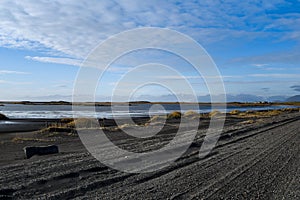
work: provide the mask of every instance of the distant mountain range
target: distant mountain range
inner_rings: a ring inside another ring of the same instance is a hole
[[[300,102],[300,95],[297,95],[290,97],[285,100],[288,102]]]
[[[186,102],[192,102],[196,101],[201,102],[210,102],[211,100],[210,95],[197,96],[197,99],[190,95],[184,95],[182,94],[177,96],[168,94],[169,95],[142,95],[129,101],[140,101],[163,102],[175,102],[179,101]],[[246,94],[239,94],[237,95],[227,94],[226,97],[227,102],[258,102],[262,101],[275,102],[300,102],[300,95],[296,95],[291,97],[287,96],[275,96],[265,97],[256,95]],[[30,98],[25,98],[32,101],[59,101],[57,100],[71,101],[73,96],[52,95],[54,96],[49,96]],[[110,102],[112,98],[104,96],[97,96],[95,101],[102,102]],[[220,102],[223,100],[220,95],[215,95],[213,99],[216,102]],[[116,101],[124,101],[125,98],[121,96],[117,96],[113,99]]]
[[[226,96],[227,102],[258,102],[262,101],[275,102],[300,101],[300,95],[292,96],[294,97],[284,96],[274,96],[266,97],[248,94],[241,94],[235,95],[227,94]],[[192,96],[190,97],[186,95],[184,96],[185,95],[177,96],[180,98],[177,98],[173,95],[151,96],[153,95],[143,95],[137,99],[141,99],[154,102],[161,101],[165,101],[169,102],[176,101],[180,101],[181,98],[184,101],[193,101],[194,98]],[[208,102],[212,101],[210,95],[205,95],[201,96],[197,97],[198,102]],[[221,96],[214,96],[214,98],[213,98],[216,102],[221,101]]]

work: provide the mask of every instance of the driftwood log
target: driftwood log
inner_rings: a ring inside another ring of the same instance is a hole
[[[54,145],[49,145],[51,146],[36,146],[24,147],[25,158],[26,157],[28,159],[35,155],[43,155],[59,153],[58,146]]]

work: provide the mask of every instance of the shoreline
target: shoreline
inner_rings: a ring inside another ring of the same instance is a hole
[[[52,125],[64,124],[63,120],[64,121],[70,121],[75,120],[72,118],[10,118],[6,119],[0,120],[0,133],[2,134],[6,132],[14,132],[19,131],[23,132],[34,131],[39,130],[43,128],[46,128]],[[284,113],[295,112],[300,112],[300,108],[298,107],[296,108],[288,108],[269,110],[252,110],[242,111],[234,110],[224,113],[219,111],[215,111],[202,113],[197,113],[192,111],[192,115],[198,115],[202,118],[209,117],[210,113],[214,113],[224,115],[227,117],[234,116],[238,115],[233,113],[237,113],[240,115],[245,115],[247,118],[247,113],[253,115],[262,113],[267,112],[280,112]],[[150,116],[144,115],[145,116],[123,117],[118,117],[117,119],[122,122],[122,121],[126,122],[128,119],[132,119],[134,121],[138,123],[144,123],[150,119]],[[98,121],[103,124],[106,124],[106,126],[116,126],[114,118],[97,118]],[[155,115],[153,116],[164,117],[168,115]],[[183,116],[190,111],[185,112],[180,114]],[[85,119],[93,119],[88,117]]]
[[[217,104],[212,106],[211,104],[207,103],[196,104],[188,103],[181,105],[179,103],[165,104],[161,104],[165,109],[159,109],[152,107],[155,103],[148,104],[143,102],[143,104],[138,103],[136,104],[132,104],[129,108],[124,107],[123,108],[124,104],[119,104],[114,107],[110,105],[102,107],[93,107],[90,105],[76,107],[74,110],[71,105],[46,105],[40,104],[34,105],[21,104],[17,105],[11,104],[7,104],[3,107],[1,107],[0,112],[5,115],[11,119],[42,119],[51,119],[72,118],[77,115],[77,116],[90,118],[95,116],[98,118],[106,118],[108,119],[113,118],[136,117],[141,117],[157,115],[163,115],[175,111],[187,112],[188,111],[193,110],[200,113],[205,113],[209,112],[213,110],[218,110],[222,112],[234,110],[246,111],[249,110],[272,110],[286,108],[296,108],[300,107],[300,105],[293,105],[289,104],[285,105],[280,104],[258,103],[260,104],[254,103],[249,104],[247,103],[238,103],[223,105],[225,104]],[[96,112],[92,111],[95,110]]]

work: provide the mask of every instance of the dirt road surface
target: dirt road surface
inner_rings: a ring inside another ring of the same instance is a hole
[[[282,117],[278,117],[267,122],[236,129],[225,129],[221,139],[210,155],[202,159],[198,159],[198,153],[203,137],[199,137],[185,154],[172,165],[159,171],[143,174],[130,174],[117,171],[104,166],[85,151],[64,153],[48,156],[44,156],[42,160],[38,157],[18,162],[0,166],[0,197],[18,199],[106,199],[300,199],[300,113]],[[156,145],[156,141],[151,145]]]

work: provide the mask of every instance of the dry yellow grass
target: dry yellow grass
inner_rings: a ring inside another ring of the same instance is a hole
[[[75,127],[80,128],[99,128],[99,122],[94,119],[84,118],[77,118],[79,119],[75,119],[66,124],[66,127],[75,128]]]
[[[153,116],[143,125],[147,126],[152,125],[164,124],[166,120],[166,116],[162,116],[156,115],[154,116]]]
[[[122,130],[134,127],[141,127],[141,125],[133,124],[124,124],[120,125],[116,126],[118,127],[105,128],[110,131],[115,131]]]
[[[167,115],[167,119],[180,119],[182,115],[182,113],[178,111],[175,111]]]
[[[156,116],[152,116],[149,121],[149,122],[153,122],[165,120],[165,117],[164,116],[154,115]]]
[[[284,111],[282,112],[300,112],[300,108],[284,108],[280,110]]]
[[[12,140],[12,142],[18,143],[22,143],[27,141],[40,142],[52,142],[56,140],[52,139],[48,139],[34,138],[18,137],[14,137]]]
[[[240,124],[251,124],[255,123],[255,120],[251,120],[253,119],[249,120],[248,120],[240,122]]]
[[[265,111],[250,111],[242,112],[237,115],[239,117],[267,117],[276,116],[280,114],[285,111],[279,110],[269,110]]]
[[[200,117],[200,114],[198,112],[191,110],[188,111],[184,113],[184,117],[192,117],[190,118]]]
[[[74,127],[69,127],[65,124],[52,124],[47,127],[42,129],[41,129],[35,133],[42,133],[57,132],[72,132],[73,128]]]
[[[76,132],[76,128],[87,128],[85,129],[92,128],[99,128],[99,124],[96,120],[85,118],[74,119],[70,118],[65,118],[61,120],[61,123],[51,125],[36,132],[44,135],[45,134],[50,137],[51,136],[55,136],[55,133],[60,133],[58,134],[65,133],[69,133],[69,135],[74,135]]]
[[[63,123],[69,123],[74,121],[74,118],[62,118],[60,121]]]
[[[215,111],[212,111],[208,114],[210,118],[211,117],[215,117],[224,115],[224,114],[217,110],[213,110]]]
[[[238,115],[242,112],[238,110],[237,110],[233,110],[228,113],[231,115]]]
[[[64,119],[63,121],[69,123],[65,123],[53,124],[47,127],[36,132],[38,134],[43,134],[43,135],[48,137],[65,136],[74,136],[78,135],[76,129],[99,129],[112,131],[124,129],[132,127],[141,126],[143,125],[131,124],[122,124],[117,126],[107,127],[100,127],[100,126],[99,122],[94,119],[84,118],[80,118],[78,119]],[[150,125],[150,123],[158,123],[166,121],[164,116],[153,116],[149,121],[149,122],[144,124],[144,126]]]

